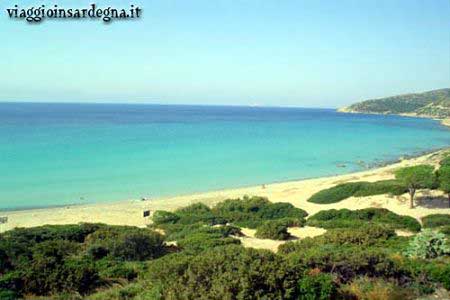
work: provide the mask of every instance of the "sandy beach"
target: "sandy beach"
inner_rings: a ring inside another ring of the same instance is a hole
[[[411,216],[419,219],[426,215],[436,213],[450,213],[450,209],[447,205],[447,198],[439,191],[420,191],[417,195],[417,206],[413,209],[408,209],[408,195],[396,196],[382,195],[356,198],[352,197],[335,204],[316,204],[305,201],[313,194],[323,189],[328,188],[340,183],[355,181],[376,181],[394,178],[393,171],[398,168],[418,164],[431,164],[436,165],[444,152],[449,150],[441,150],[420,157],[409,159],[383,167],[360,172],[343,175],[262,185],[242,188],[222,190],[196,194],[142,201],[143,200],[132,200],[109,203],[103,203],[31,210],[1,212],[0,216],[8,216],[8,222],[0,226],[2,232],[16,227],[29,227],[47,224],[67,224],[83,222],[98,222],[119,225],[129,225],[143,227],[152,222],[147,218],[143,217],[143,210],[173,210],[197,202],[202,202],[208,205],[213,205],[228,198],[235,198],[250,195],[264,196],[275,202],[289,202],[296,206],[305,210],[311,215],[321,210],[335,208],[361,209],[368,207],[381,207],[386,208],[398,214]]]

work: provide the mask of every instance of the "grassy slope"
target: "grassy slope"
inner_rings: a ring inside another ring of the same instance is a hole
[[[368,100],[351,105],[341,110],[350,112],[369,113],[392,114],[415,114],[419,116],[441,118],[450,118],[450,88],[447,88],[420,93],[400,95],[391,97]]]

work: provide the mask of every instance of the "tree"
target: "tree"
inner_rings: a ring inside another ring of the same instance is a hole
[[[418,166],[407,167],[400,169],[395,172],[396,179],[398,180],[407,187],[409,192],[410,198],[410,208],[414,208],[414,197],[417,189],[422,188],[430,188],[436,183],[436,179],[433,166],[427,165],[416,165]]]
[[[448,198],[448,205],[450,208],[450,165],[445,165],[440,168],[438,173],[439,187],[443,192],[447,194]]]

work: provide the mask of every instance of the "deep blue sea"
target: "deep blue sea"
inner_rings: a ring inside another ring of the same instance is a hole
[[[370,165],[450,145],[450,131],[434,120],[393,116],[345,114],[325,109],[240,107],[115,104],[61,104],[1,103],[0,110],[0,209],[27,208],[84,203],[167,196],[227,188],[345,173],[363,169],[362,164]]]

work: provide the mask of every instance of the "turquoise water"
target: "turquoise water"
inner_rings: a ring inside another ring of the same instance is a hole
[[[84,203],[176,195],[218,189],[344,173],[363,169],[358,160],[370,165],[450,145],[450,131],[433,120],[392,116],[341,114],[332,110],[316,109],[184,106],[84,104],[14,104],[2,103],[0,107],[0,209],[25,208]],[[345,163],[345,169],[338,166]]]

